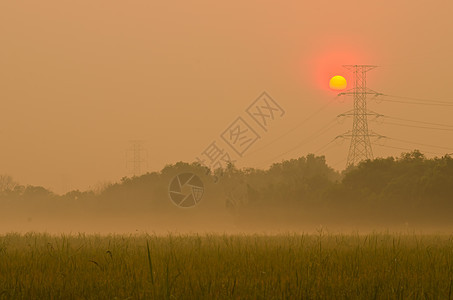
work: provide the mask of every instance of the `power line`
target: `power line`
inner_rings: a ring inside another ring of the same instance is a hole
[[[371,90],[367,89],[368,94],[375,94],[374,98],[375,98],[379,97],[379,101],[399,102],[404,103],[418,104],[433,105],[437,105],[435,104],[441,105],[452,106],[453,104],[453,100],[447,100],[449,101],[441,100],[437,100],[425,98],[419,98],[403,96],[380,93],[377,93]],[[380,98],[385,97],[399,99],[404,99],[402,100],[394,100],[382,99]],[[346,95],[351,93],[339,93],[342,95]],[[411,101],[402,101],[404,100],[413,100]]]
[[[313,152],[316,154],[325,150],[327,150],[328,146],[333,143],[336,139],[334,139],[330,141],[326,144],[325,144],[321,147],[315,151]],[[327,149],[324,149],[325,148]]]
[[[436,106],[449,107],[453,106],[453,102],[445,101],[440,101],[430,100],[432,101],[415,100],[416,98],[405,97],[397,96],[392,96],[378,93],[374,98],[376,101],[380,101],[398,103],[429,106]],[[393,99],[382,99],[382,97],[386,97],[400,99],[414,100],[414,101],[395,100]]]
[[[328,131],[336,125],[336,118],[332,120],[319,130],[312,134],[292,148],[270,159],[263,161],[263,164],[277,159],[299,148],[300,147],[309,143]]]
[[[423,143],[413,142],[405,140],[399,139],[388,137],[386,138],[389,139],[402,142],[405,143],[417,145],[420,145],[435,148],[450,150],[453,150],[453,148],[449,147],[447,147],[432,145]]]
[[[385,145],[380,144],[376,143],[372,143],[372,144],[377,146],[389,148],[403,150],[407,151],[411,151],[414,150],[414,149],[398,147]],[[423,152],[436,155],[443,155],[442,153],[438,153],[434,152],[423,151]]]
[[[436,100],[424,98],[418,98],[403,96],[393,95],[385,94],[381,94],[378,96],[384,96],[396,98],[412,100],[421,102],[425,102],[440,103],[449,104],[453,105],[453,99],[452,101],[448,101]]]
[[[391,122],[383,122],[383,124],[393,125],[398,126],[409,127],[416,128],[427,129],[434,130],[449,131],[453,131],[453,128],[440,128],[434,127],[422,126],[406,124],[403,124]]]
[[[384,99],[380,99],[376,101],[392,102],[395,103],[412,104],[417,105],[434,106],[451,107],[453,106],[453,104],[434,104],[430,103],[414,102],[404,101],[394,100]]]
[[[280,140],[304,124],[318,114],[327,108],[332,102],[328,102],[327,104],[323,106],[318,110],[313,113],[299,123],[294,127],[284,133],[278,137],[268,143],[257,149],[249,153],[248,155],[250,155],[265,149],[276,142]]]
[[[410,122],[424,124],[439,126],[448,127],[452,127],[453,129],[453,125],[450,125],[438,123],[434,123],[422,121],[413,120],[401,118],[388,116],[385,115],[381,115],[377,117],[380,117],[397,120]]]

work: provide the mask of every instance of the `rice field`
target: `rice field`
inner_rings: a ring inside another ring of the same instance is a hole
[[[24,234],[13,233],[0,236],[0,299],[453,299],[453,235],[432,235],[375,233],[367,235],[351,234],[320,234],[236,235],[218,234],[196,235],[169,234],[165,235],[54,235],[30,233]]]

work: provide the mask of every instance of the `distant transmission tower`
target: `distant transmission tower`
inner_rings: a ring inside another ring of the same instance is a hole
[[[370,137],[376,137],[380,138],[383,137],[368,130],[368,115],[380,116],[380,115],[367,110],[367,94],[373,94],[377,96],[381,94],[366,87],[366,72],[367,72],[377,67],[378,66],[366,65],[344,65],[345,68],[353,72],[354,80],[354,87],[338,95],[353,95],[354,109],[338,116],[353,116],[353,130],[339,136],[351,138],[351,141],[346,166],[357,165],[361,160],[373,159],[373,153],[370,140]]]
[[[143,142],[139,140],[135,140],[130,142],[132,143],[130,150],[128,152],[127,157],[128,155],[127,166],[132,165],[132,168],[131,173],[135,176],[141,175],[142,171],[142,165],[147,163],[145,157],[147,153],[145,148],[143,146]]]

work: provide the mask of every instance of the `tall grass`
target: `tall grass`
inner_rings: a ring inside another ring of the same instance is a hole
[[[146,235],[70,235],[55,236],[31,233],[23,235],[11,233],[0,237],[0,299],[7,299],[241,299],[452,299],[453,269],[453,237],[445,235],[420,235],[377,233],[369,235],[333,235],[329,234],[307,235],[180,235],[170,234],[166,236]]]

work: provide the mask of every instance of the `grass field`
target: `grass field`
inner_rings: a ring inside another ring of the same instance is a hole
[[[0,236],[0,299],[15,299],[453,299],[453,237],[446,235],[393,234],[381,233],[362,235],[317,234],[313,235],[287,234],[269,236],[263,235],[128,235],[115,235],[109,236],[85,235],[55,236],[31,233],[23,235],[11,234]]]

